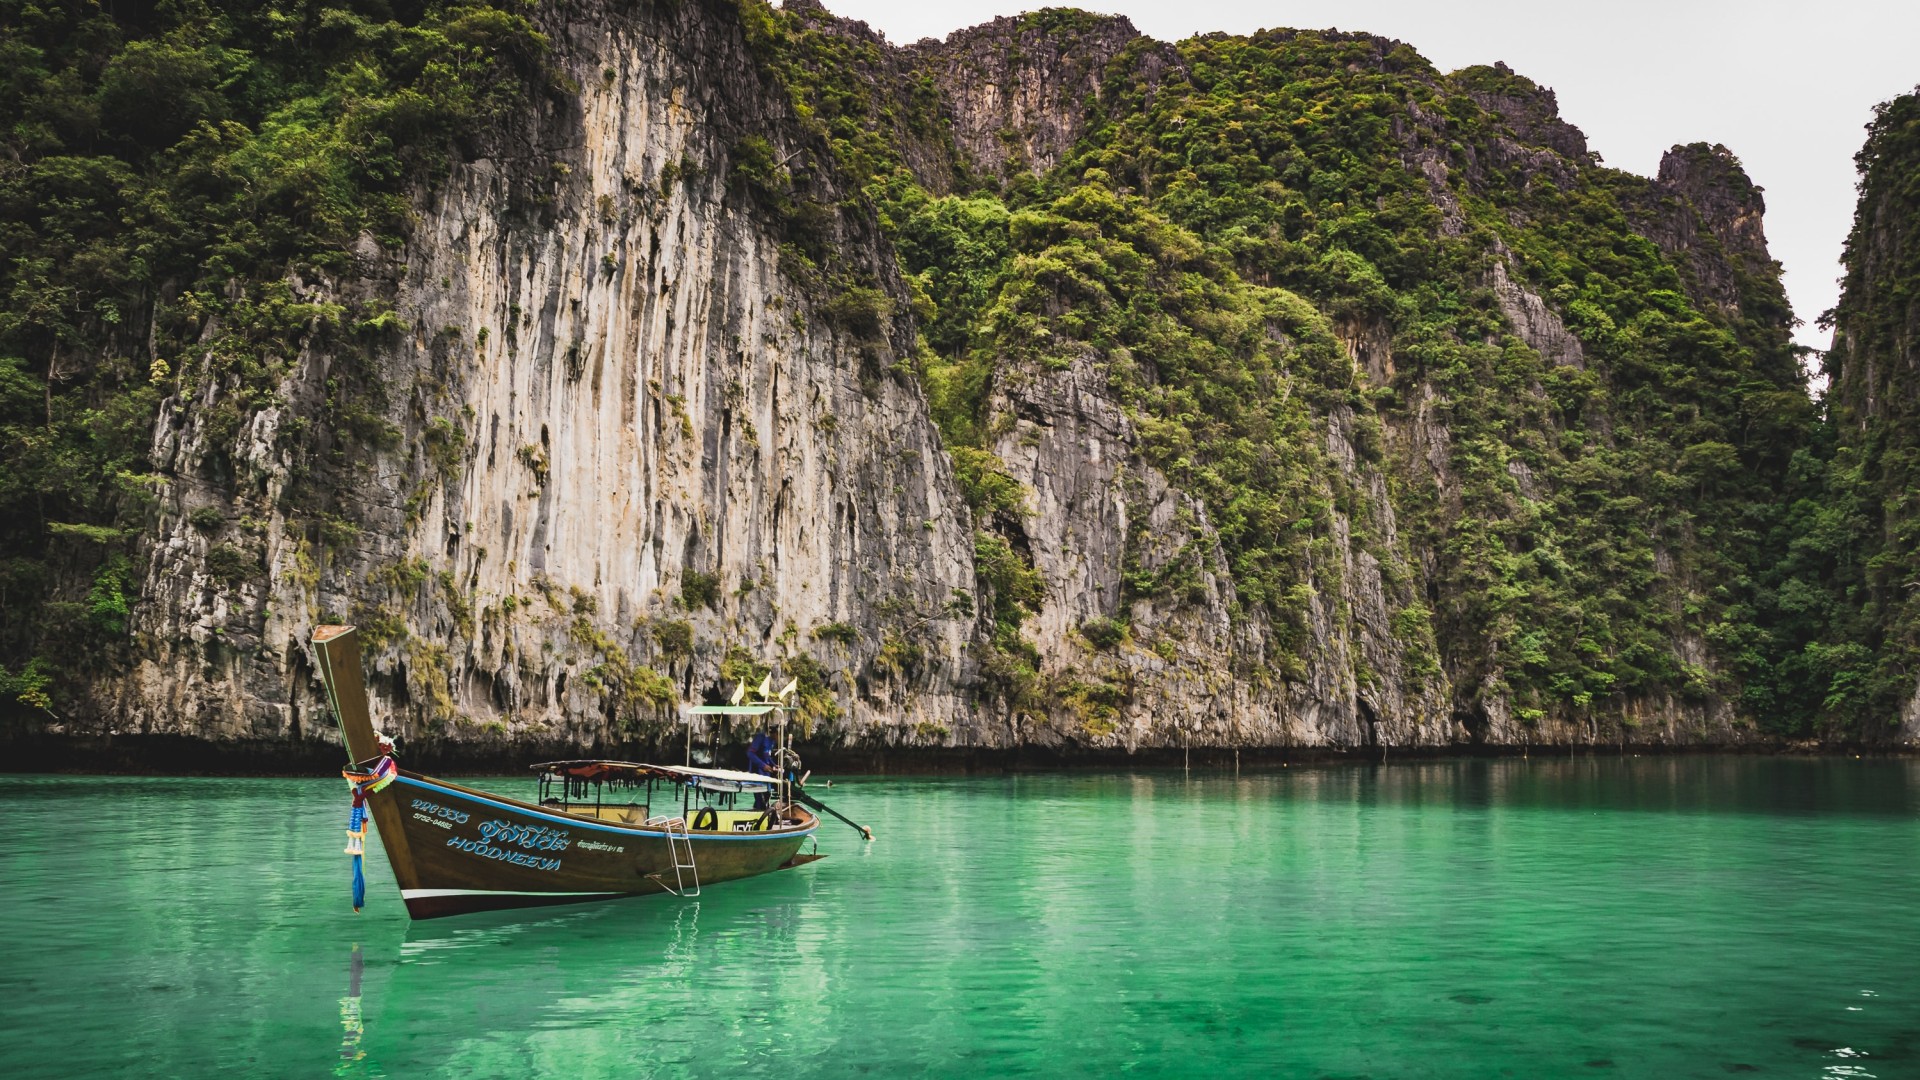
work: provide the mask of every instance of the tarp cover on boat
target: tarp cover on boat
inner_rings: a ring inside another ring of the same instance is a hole
[[[779,784],[778,778],[743,771],[682,766],[669,766],[590,759],[541,763],[531,767],[535,772],[547,772],[583,780],[628,779],[654,777],[680,783],[689,783],[704,790],[726,792],[770,790]]]

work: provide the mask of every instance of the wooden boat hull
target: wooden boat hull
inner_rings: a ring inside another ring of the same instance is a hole
[[[602,821],[560,812],[401,770],[394,782],[369,797],[369,807],[411,918],[424,919],[492,910],[587,902],[660,893],[677,884],[673,857],[665,831]],[[817,819],[796,808],[801,824],[763,833],[691,833],[689,837],[701,886],[758,875],[814,861],[798,851],[817,828]]]

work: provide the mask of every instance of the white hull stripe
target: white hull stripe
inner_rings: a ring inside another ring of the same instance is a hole
[[[605,896],[623,895],[615,891],[589,891],[581,892],[471,889],[413,889],[402,891],[403,900],[458,896]]]

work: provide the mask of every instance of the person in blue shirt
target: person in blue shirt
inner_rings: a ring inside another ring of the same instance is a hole
[[[748,771],[769,776],[778,775],[778,770],[775,761],[776,745],[773,739],[766,731],[762,730],[756,734],[750,742],[747,753],[748,759]],[[767,809],[767,794],[763,792],[756,795],[754,808],[758,810]]]
[[[765,775],[777,775],[777,768],[774,760],[776,745],[770,734],[763,730],[755,734],[750,743],[747,751],[749,771]]]

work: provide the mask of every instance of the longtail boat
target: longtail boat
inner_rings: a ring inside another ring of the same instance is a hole
[[[499,909],[565,904],[665,893],[696,896],[702,886],[804,865],[824,856],[799,850],[813,839],[819,819],[802,806],[820,803],[800,791],[790,771],[774,776],[728,770],[596,760],[546,762],[536,765],[539,799],[531,803],[443,781],[398,767],[391,742],[371,722],[355,627],[322,626],[313,637],[318,667],[346,744],[354,802],[347,853],[354,856],[356,911],[365,899],[360,863],[368,817],[380,837],[410,917],[424,919]],[[692,713],[755,717],[777,716],[780,702],[739,702],[730,706],[701,706]]]

